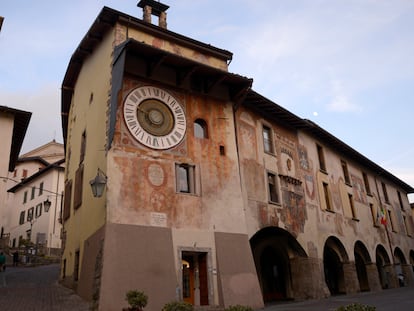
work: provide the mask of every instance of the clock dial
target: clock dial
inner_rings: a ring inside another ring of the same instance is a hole
[[[184,137],[186,129],[186,120],[184,110],[176,99],[168,92],[159,88],[150,86],[139,87],[131,91],[125,100],[123,109],[125,122],[130,132],[139,142],[148,147],[155,149],[169,149],[179,144]]]

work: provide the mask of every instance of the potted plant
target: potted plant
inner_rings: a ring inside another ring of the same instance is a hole
[[[122,310],[127,311],[143,311],[143,308],[147,305],[148,301],[148,297],[144,292],[136,290],[131,290],[126,293],[126,299],[130,307],[129,308],[125,308]]]

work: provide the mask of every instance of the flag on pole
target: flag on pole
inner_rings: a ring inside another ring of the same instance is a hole
[[[387,221],[385,211],[383,206],[381,206],[380,217],[380,223],[384,225],[388,224],[387,223]]]

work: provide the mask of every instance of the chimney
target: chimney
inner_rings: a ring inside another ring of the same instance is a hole
[[[140,0],[137,6],[142,8],[143,10],[143,20],[146,22],[151,23],[151,16],[154,15],[158,17],[159,21],[158,26],[165,29],[167,28],[167,24],[166,17],[167,16],[166,12],[169,7],[169,6],[154,0]]]

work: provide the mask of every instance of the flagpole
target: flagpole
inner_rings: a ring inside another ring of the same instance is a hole
[[[387,221],[386,220],[383,224],[382,221],[380,222],[384,225],[387,237],[388,243],[390,249],[391,255],[391,262],[394,266],[395,263],[394,261],[393,250],[391,240],[389,234],[387,223]],[[385,209],[384,209],[379,191],[378,186],[377,179],[375,175],[374,178],[375,182],[378,198],[381,210],[382,214],[383,212],[383,217],[385,217],[385,220],[388,215],[384,214],[388,211]]]

